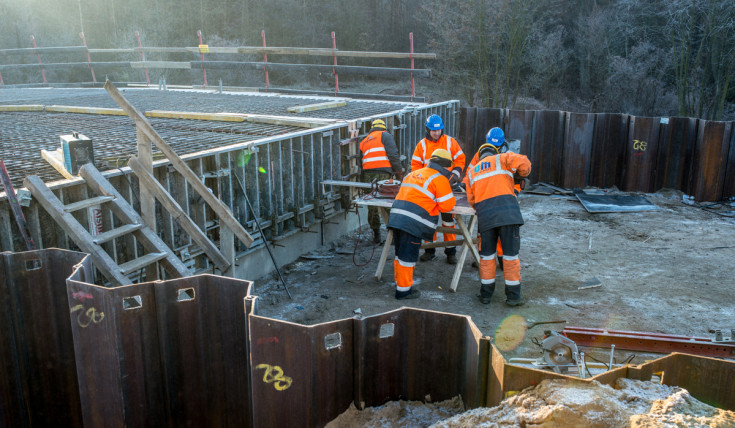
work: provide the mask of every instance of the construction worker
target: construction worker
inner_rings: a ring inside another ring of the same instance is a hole
[[[388,179],[393,175],[400,181],[403,176],[403,169],[400,163],[400,156],[393,136],[387,131],[385,122],[381,119],[377,119],[372,122],[368,135],[360,143],[362,174],[362,182],[372,183],[376,179],[380,181]],[[382,243],[380,232],[381,220],[377,206],[369,206],[368,211],[368,221],[373,233],[373,242],[377,244]]]
[[[493,143],[483,145],[480,149],[478,163],[468,170],[464,181],[466,185],[468,202],[475,208],[478,219],[478,229],[481,233],[480,252],[480,276],[481,284],[479,297],[482,304],[488,304],[495,288],[496,260],[496,243],[499,237],[503,249],[506,304],[513,306],[523,305],[524,301],[521,296],[521,282],[519,253],[520,247],[520,226],[524,223],[514,189],[515,179],[528,177],[532,165],[526,156],[510,152],[500,153]],[[497,128],[492,128],[487,135],[488,141],[498,137]]]
[[[468,170],[474,168],[474,166],[478,164],[480,151],[486,146],[491,145],[495,147],[497,153],[503,153],[509,150],[507,145],[505,142],[505,136],[503,130],[498,127],[494,127],[486,134],[486,143],[480,147],[473,157],[468,166]],[[503,254],[502,247],[499,238],[496,247],[497,261],[496,265],[499,270],[503,270]],[[514,188],[515,194],[518,195],[522,189],[520,183],[515,183]],[[473,260],[472,265],[475,269],[479,267],[477,262]]]
[[[425,125],[426,131],[426,136],[417,145],[414,151],[411,162],[411,169],[415,171],[428,165],[430,159],[429,156],[437,149],[443,149],[450,153],[452,164],[450,167],[451,172],[450,179],[450,185],[460,184],[461,174],[465,166],[465,155],[456,140],[449,136],[444,134],[444,125],[440,116],[433,114],[427,118]],[[444,251],[446,256],[447,263],[452,264],[457,264],[456,251],[456,247],[446,247]],[[455,228],[454,220],[452,214],[441,214],[442,226],[446,227]],[[426,249],[420,259],[422,261],[430,261],[436,259],[436,249]],[[456,235],[443,233],[444,242],[456,240]],[[436,241],[436,234],[434,234],[430,242]]]
[[[413,271],[418,258],[422,239],[427,240],[432,238],[435,232],[439,213],[448,212],[455,206],[456,202],[450,183],[452,160],[450,153],[443,149],[437,149],[432,153],[427,166],[414,170],[405,177],[391,209],[388,225],[393,231],[395,248],[394,275],[396,286],[395,299],[411,299],[420,297],[420,291],[412,287],[413,283]]]

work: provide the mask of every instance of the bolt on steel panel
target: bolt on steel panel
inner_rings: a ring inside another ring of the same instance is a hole
[[[566,118],[564,137],[563,161],[562,186],[569,188],[579,187],[583,187],[588,184],[590,165],[590,159],[592,151],[592,139],[594,130],[595,118],[595,114],[589,114],[567,113]]]
[[[655,191],[654,187],[656,172],[656,163],[658,158],[659,144],[660,118],[646,117],[631,117],[626,145],[625,164],[623,172],[622,191],[634,191],[651,192]]]
[[[696,144],[696,153],[694,167],[694,184],[693,193],[697,201],[707,201],[712,202],[721,200],[726,196],[733,196],[724,194],[725,182],[725,174],[727,170],[727,164],[729,157],[732,122],[717,122],[700,120],[699,123]]]
[[[597,114],[592,145],[592,151],[590,161],[590,168],[589,185],[603,188],[607,188],[615,186],[622,187],[622,175],[625,150],[625,142],[627,138],[629,116],[622,114]]]
[[[0,360],[2,364],[0,375],[0,426],[37,426],[41,427],[54,426],[76,427],[82,425],[82,412],[79,391],[77,387],[77,376],[70,318],[64,280],[71,274],[73,266],[81,261],[86,255],[75,252],[54,249],[14,253],[4,253],[0,254],[0,345]]]

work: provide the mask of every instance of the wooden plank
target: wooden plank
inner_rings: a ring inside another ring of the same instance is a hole
[[[107,108],[85,107],[75,106],[69,106],[54,105],[50,106],[46,106],[44,111],[51,112],[76,113],[85,114],[113,115],[124,116],[125,112],[121,109]]]
[[[46,160],[50,165],[66,179],[73,179],[77,178],[66,169],[63,159],[63,155],[60,148],[58,150],[52,151],[41,150],[42,158]]]
[[[378,265],[374,276],[376,280],[380,280],[387,260],[388,253],[392,244],[393,238],[393,229],[388,229],[387,236],[383,247]],[[382,207],[378,207],[378,211],[380,215],[383,220],[384,224],[388,224],[389,217],[388,210]]]
[[[38,176],[29,176],[24,181],[24,186],[29,189],[39,202],[49,214],[66,232],[83,251],[89,253],[96,268],[114,285],[128,285],[133,283],[128,278],[121,274],[119,267],[101,247],[93,242],[92,238],[87,230],[70,214],[65,212],[62,204],[58,199]]]
[[[135,272],[156,262],[166,258],[168,253],[164,252],[161,252],[159,253],[149,253],[145,255],[135,259],[122,264],[119,266],[121,271],[125,275]]]
[[[136,124],[136,126],[140,126],[143,131],[151,140],[168,158],[176,170],[186,178],[190,184],[219,217],[221,222],[232,229],[236,236],[248,247],[252,246],[253,241],[252,237],[234,217],[228,207],[210,192],[204,184],[175,152],[158,134],[143,115],[134,108],[120,93],[111,82],[107,81],[104,87],[116,103],[121,106]]]
[[[140,213],[145,223],[154,233],[157,233],[155,205],[155,199],[149,190],[143,186],[139,186]],[[152,173],[153,169],[152,165],[153,161],[152,150],[152,144],[139,127],[136,127],[136,132],[137,150],[142,168],[149,173]],[[157,264],[152,264],[146,268],[146,281],[160,280],[160,273]]]
[[[243,117],[245,122],[260,123],[309,128],[315,128],[330,125],[339,122],[338,120],[322,119],[307,117],[294,117],[269,115],[251,114],[223,113],[229,115],[234,115]]]
[[[341,65],[305,64],[262,62],[230,61],[191,61],[192,68],[205,67],[209,69],[252,70],[261,70],[265,69],[269,71],[284,72],[312,72],[331,73],[335,72],[346,75],[370,76],[375,77],[396,78],[409,77],[412,73],[415,77],[424,78],[432,78],[432,69],[418,69],[383,67],[353,66]]]
[[[297,55],[320,56],[357,57],[377,58],[418,59],[423,59],[432,60],[437,58],[437,53],[418,53],[396,52],[355,51],[344,51],[327,48],[308,48],[286,47],[213,47],[209,46],[209,53],[244,54],[286,54]],[[190,52],[200,53],[198,48],[186,48]]]
[[[109,230],[93,237],[93,242],[97,244],[101,244],[107,242],[124,235],[135,231],[143,227],[141,224],[128,224],[120,227]]]
[[[340,107],[346,106],[346,101],[332,101],[330,102],[318,103],[309,105],[290,107],[286,109],[290,113],[300,113],[319,110]]]
[[[0,105],[0,112],[18,112],[39,111],[44,111],[44,105]]]
[[[145,117],[166,118],[184,119],[191,120],[224,121],[231,122],[242,122],[246,119],[241,115],[222,113],[205,113],[191,112],[169,111],[153,110],[145,113]]]
[[[110,196],[99,196],[69,204],[64,206],[64,212],[72,212],[76,211],[104,203],[113,200],[114,198]]]
[[[131,67],[135,69],[149,68],[152,69],[191,69],[191,62],[161,61],[137,61],[135,62],[130,62]]]
[[[192,238],[203,250],[218,268],[224,272],[232,265],[208,238],[204,232],[200,229],[181,207],[178,203],[154,177],[144,167],[136,157],[132,157],[128,164],[133,171],[137,176],[141,185],[141,191],[144,188],[150,192],[174,218],[177,222]]]
[[[118,192],[102,175],[92,164],[87,164],[80,169],[80,174],[97,193],[116,197],[108,205],[117,217],[123,222],[129,224],[144,224],[143,220]],[[160,261],[165,269],[174,276],[184,277],[190,275],[189,270],[162,240],[148,227],[145,226],[134,233],[139,243],[150,252],[162,252],[167,253],[167,257]]]

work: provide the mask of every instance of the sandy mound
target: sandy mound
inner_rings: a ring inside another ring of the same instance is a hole
[[[583,383],[564,380],[547,380],[505,400],[498,406],[491,408],[478,408],[460,414],[462,404],[459,398],[438,403],[404,402],[391,402],[379,407],[359,411],[353,406],[327,426],[331,428],[352,426],[375,427],[553,427],[633,427],[637,428],[670,427],[735,427],[735,412],[718,409],[696,400],[685,389],[647,382],[620,378],[614,388],[597,382]]]

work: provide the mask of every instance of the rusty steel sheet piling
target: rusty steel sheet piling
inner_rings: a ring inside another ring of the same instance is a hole
[[[592,140],[595,122],[595,114],[588,114],[568,113],[566,117],[563,152],[563,177],[561,185],[566,188],[583,187],[588,183],[590,167],[590,160],[592,149]]]
[[[0,372],[0,426],[11,427],[76,427],[82,425],[82,416],[68,304],[65,286],[65,280],[71,273],[74,266],[87,256],[83,253],[54,249],[14,253],[0,253],[0,358],[2,365]]]
[[[677,189],[688,195],[692,195],[692,164],[697,128],[697,120],[692,118],[678,117],[671,117],[661,123],[660,140],[654,189],[664,188]]]
[[[699,130],[696,142],[695,157],[693,167],[694,187],[692,191],[697,201],[720,201],[726,196],[732,196],[724,193],[725,185],[725,179],[730,155],[730,143],[732,131],[732,122],[717,122],[700,120],[698,126]],[[734,186],[730,182],[729,187]]]
[[[621,187],[620,179],[622,175],[626,139],[629,119],[629,115],[619,114],[598,114],[596,120],[592,144],[592,150],[590,162],[589,185],[605,188],[614,186]]]

